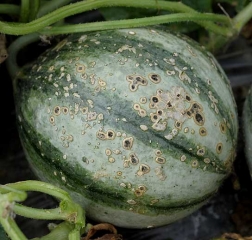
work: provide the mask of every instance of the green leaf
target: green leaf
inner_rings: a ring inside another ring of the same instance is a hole
[[[155,16],[165,14],[169,14],[169,12],[167,11],[160,10],[156,9],[156,10],[152,9],[136,8],[128,7],[130,8],[122,7],[111,7],[109,8],[103,8],[99,9],[100,12],[106,20],[110,20],[131,19],[144,17]],[[176,0],[171,0],[169,1],[177,2],[181,2],[187,5],[200,12],[212,12],[212,0],[201,0],[197,1],[193,0],[184,0],[180,1]],[[194,23],[190,22],[186,23],[188,24],[183,23],[179,23],[167,24],[167,27],[174,31],[176,31],[186,33],[194,31],[200,28],[200,26]],[[158,0],[157,1],[157,7],[158,5]]]
[[[150,9],[138,8],[115,7],[111,7],[109,8],[105,8],[99,9],[99,10],[106,20],[111,20],[128,19],[152,16],[165,14],[169,13],[166,11],[162,11]],[[184,0],[180,1],[176,0],[171,0],[169,1],[177,2],[181,2],[189,6],[198,11],[203,12],[212,12],[212,0],[201,0],[197,1],[193,0]],[[158,5],[158,0],[157,1],[157,7]]]
[[[202,12],[212,12],[212,0],[197,0],[199,1],[191,0],[182,0],[181,2],[185,4],[186,5],[187,5],[196,10]],[[174,0],[174,2],[180,2],[175,0]]]
[[[160,15],[160,13],[164,14],[166,12],[162,11],[158,12],[158,10],[149,9],[133,8],[116,7],[112,7],[110,8],[103,8],[99,9],[100,13],[103,15],[106,20],[111,20],[130,19],[144,17]]]
[[[3,240],[9,240],[9,239],[6,234],[1,224],[0,225],[0,239]]]

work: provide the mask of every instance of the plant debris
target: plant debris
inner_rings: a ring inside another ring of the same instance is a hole
[[[241,235],[234,233],[226,233],[222,235],[221,238],[215,239],[216,240],[252,240],[252,237],[242,237]]]
[[[116,228],[112,225],[108,223],[100,223],[102,224],[98,224],[91,227],[88,232],[86,237],[84,237],[80,240],[123,240],[122,235],[118,234]],[[101,237],[96,238],[94,239],[90,239],[99,231],[105,231],[103,230],[111,232],[113,234],[106,234]]]

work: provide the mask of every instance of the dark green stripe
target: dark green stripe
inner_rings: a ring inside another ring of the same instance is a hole
[[[128,210],[130,205],[125,202],[133,195],[131,190],[117,188],[116,193],[114,188],[100,182],[97,182],[93,180],[90,172],[77,164],[75,166],[62,159],[57,160],[57,158],[63,154],[50,144],[49,139],[46,139],[31,128],[27,122],[23,121],[22,126],[19,130],[22,143],[27,150],[29,155],[31,165],[40,170],[49,182],[56,183],[60,186],[82,194],[85,197],[102,205],[109,206],[113,208]],[[141,199],[133,197],[140,203],[136,207],[144,208],[143,209],[146,215],[169,214],[182,210],[189,209],[197,205],[202,203],[212,196],[215,192],[215,191],[201,197],[184,201],[178,201],[175,203],[169,203],[169,200],[165,199],[162,202],[155,205],[150,205],[150,202],[153,198],[153,196],[146,195]],[[61,171],[65,177],[67,182],[65,183],[59,178],[58,178],[52,173],[55,169],[59,177]],[[42,141],[42,148],[37,142]],[[42,158],[41,152],[46,153]],[[87,185],[87,189],[83,187]]]

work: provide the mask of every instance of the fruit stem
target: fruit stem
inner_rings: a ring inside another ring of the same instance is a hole
[[[245,25],[252,17],[252,2],[250,2],[247,6],[238,13],[233,19],[234,25],[234,27],[239,33],[241,30]]]

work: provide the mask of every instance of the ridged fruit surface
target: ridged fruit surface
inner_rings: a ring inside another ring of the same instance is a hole
[[[244,103],[243,110],[243,116],[242,114],[243,120],[243,131],[245,147],[244,149],[246,157],[248,167],[251,178],[252,178],[252,96],[251,89],[250,87],[248,94]]]
[[[230,171],[235,152],[237,136],[237,124],[236,107],[228,79],[212,55],[196,43],[183,36],[175,35],[160,29],[149,29],[129,29],[76,34],[70,36],[43,54],[32,64],[23,68],[21,73],[14,83],[17,114],[20,136],[29,162],[40,179],[57,185],[69,191],[76,201],[81,203],[90,217],[101,222],[109,222],[118,226],[130,228],[141,228],[164,225],[177,220],[193,212],[205,203],[216,191]]]

